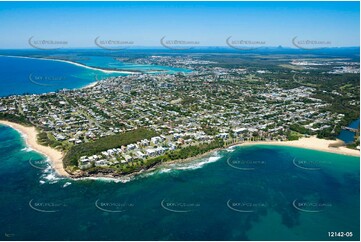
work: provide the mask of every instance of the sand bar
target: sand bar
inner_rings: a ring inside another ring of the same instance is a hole
[[[132,74],[141,73],[138,71],[133,72],[131,71],[127,71],[113,70],[109,70],[93,67],[89,66],[79,63],[67,60],[57,59],[46,58],[36,57],[18,56],[0,55],[1,56],[5,57],[18,58],[29,59],[44,60],[60,62],[62,62],[74,65],[88,69],[89,69],[102,72],[108,74],[113,74],[111,73],[120,74]]]
[[[26,142],[27,146],[31,148],[37,152],[42,154],[49,158],[50,162],[51,160],[51,165],[56,172],[61,176],[66,176],[68,177],[69,175],[65,170],[63,166],[63,162],[62,160],[63,156],[62,152],[59,151],[47,146],[45,146],[38,144],[37,140],[37,136],[38,132],[35,128],[36,127],[29,127],[21,125],[16,123],[5,121],[0,120],[0,124],[2,124],[10,127],[14,129],[23,134],[24,137]]]

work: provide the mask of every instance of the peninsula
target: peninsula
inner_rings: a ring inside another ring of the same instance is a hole
[[[354,87],[358,83],[356,74],[350,74],[345,84],[338,76],[328,75],[314,84],[314,76],[308,74],[301,77],[302,71],[296,75],[283,66],[278,68],[289,74],[281,77],[273,67],[267,70],[227,67],[219,67],[215,59],[210,60],[205,57],[194,59],[190,56],[171,57],[177,60],[175,67],[193,69],[191,73],[161,74],[141,74],[126,76],[109,77],[80,89],[69,90],[33,95],[16,95],[0,98],[0,116],[1,124],[10,126],[24,133],[27,145],[48,157],[59,175],[75,177],[94,176],[119,177],[144,171],[162,163],[187,160],[206,155],[210,152],[234,145],[250,145],[259,144],[284,145],[354,156],[359,156],[359,129],[353,129],[356,133],[354,142],[347,145],[336,139],[341,130],[353,120],[359,117],[359,94]],[[141,58],[132,61],[138,63],[166,65],[168,58],[159,58],[152,56],[146,62]],[[290,63],[298,63],[291,59]],[[333,87],[328,84],[334,82]]]

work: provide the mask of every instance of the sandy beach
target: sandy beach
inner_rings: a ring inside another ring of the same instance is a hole
[[[51,165],[56,172],[61,176],[66,176],[68,177],[69,175],[65,170],[63,167],[63,163],[62,161],[63,155],[61,152],[54,149],[50,147],[41,145],[37,143],[37,137],[38,131],[34,128],[36,127],[27,127],[16,123],[5,121],[0,120],[0,124],[2,124],[10,127],[16,130],[22,134],[24,136],[27,146],[31,148],[37,152],[42,154],[49,158],[50,162],[51,160]]]
[[[343,147],[330,147],[330,145],[340,142],[339,140],[326,140],[317,138],[314,136],[306,138],[302,138],[298,140],[292,141],[249,141],[237,143],[228,146],[224,148],[220,148],[207,152],[196,157],[192,157],[182,160],[176,160],[167,162],[167,164],[173,164],[179,162],[188,162],[200,158],[205,157],[210,154],[218,150],[227,149],[225,148],[234,146],[265,145],[273,145],[288,146],[321,151],[334,153],[339,154],[360,157],[360,151]],[[61,176],[71,177],[65,170],[63,166],[63,160],[62,162],[63,155],[61,152],[50,147],[41,145],[37,143],[37,137],[38,131],[33,127],[29,127],[21,125],[16,123],[5,121],[0,120],[0,124],[8,126],[16,130],[24,135],[26,143],[29,147],[38,152],[48,157],[54,170]]]
[[[339,140],[328,140],[316,138],[316,136],[312,136],[307,138],[302,138],[298,140],[290,141],[265,141],[245,142],[237,146],[241,146],[254,145],[260,144],[269,145],[278,145],[296,147],[300,148],[316,150],[321,151],[334,153],[339,154],[353,156],[360,156],[360,151],[358,150],[350,149],[346,147],[330,147],[331,144],[334,144],[341,141]]]
[[[135,72],[126,71],[108,70],[87,66],[86,65],[74,62],[65,60],[54,59],[50,59],[42,58],[44,60],[49,60],[54,61],[63,62],[75,65],[81,67],[93,70],[100,71],[104,73],[110,74],[114,73],[121,74],[135,74]],[[41,58],[36,58],[39,59]]]
[[[97,82],[94,82],[87,85],[79,89],[84,89],[91,88],[97,85],[98,84],[98,80]]]

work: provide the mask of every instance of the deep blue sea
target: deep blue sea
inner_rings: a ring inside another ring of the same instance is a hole
[[[89,69],[69,63],[42,59],[10,57],[4,56],[0,56],[0,97],[16,94],[38,94],[56,91],[66,88],[69,89],[80,88],[109,76],[124,76],[127,74],[121,74],[117,73],[107,74],[101,71]],[[153,70],[161,70],[166,73],[189,72],[189,70],[170,67],[146,65],[126,64],[109,57],[88,56],[82,60],[77,62],[93,67],[142,71],[146,73]]]
[[[96,76],[105,74],[99,71],[95,71],[67,63],[40,59],[32,59],[0,56],[0,96],[5,96],[15,94],[25,94],[23,93],[37,94],[60,90],[64,88],[71,89],[82,87],[96,81]]]
[[[26,147],[20,133],[5,126],[0,126],[0,232],[1,240],[360,240],[359,209],[359,184],[360,180],[359,167],[359,158],[296,148],[260,145],[232,148],[214,153],[207,157],[190,163],[161,167],[154,171],[142,175],[131,181],[97,180],[74,180],[58,177],[51,168],[46,158]],[[44,93],[66,88],[70,89],[82,87],[106,76],[103,72],[92,70],[66,63],[47,60],[6,57],[0,56],[0,96],[29,93]],[[78,62],[94,67],[148,71],[161,70],[171,73],[187,70],[168,67],[129,64],[116,61],[112,58],[89,56]],[[328,232],[345,232],[345,237],[329,238]]]
[[[35,152],[27,149],[21,136],[14,130],[0,125],[0,193],[0,234],[2,240],[352,240],[360,240],[359,209],[359,186],[360,182],[359,165],[360,158],[289,147],[258,145],[232,148],[214,153],[207,157],[191,163],[164,167],[129,182],[117,182],[106,180],[73,180],[56,177],[42,156]],[[352,232],[352,237],[344,237],[328,238],[328,232]]]

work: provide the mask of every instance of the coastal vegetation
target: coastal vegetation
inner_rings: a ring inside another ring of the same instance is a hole
[[[26,126],[30,126],[32,125],[30,121],[23,115],[17,114],[6,113],[0,112],[0,120],[5,120],[7,121],[16,123],[21,124]]]
[[[103,137],[91,142],[85,143],[78,145],[72,146],[66,154],[63,160],[65,168],[70,165],[74,166],[78,166],[78,161],[81,156],[88,156],[93,155],[105,150],[115,148],[119,148],[124,145],[128,145],[129,144],[134,143],[143,139],[148,139],[158,134],[155,131],[143,128],[139,128],[134,130],[119,134]]]
[[[110,173],[119,175],[123,175],[132,173],[137,172],[143,169],[148,169],[160,163],[164,162],[168,162],[180,160],[185,160],[189,158],[193,158],[211,151],[224,147],[224,141],[221,139],[217,139],[209,143],[207,143],[196,145],[188,146],[180,149],[168,151],[164,154],[160,156],[154,157],[149,158],[144,160],[136,159],[131,162],[124,164],[119,164],[105,168],[97,167],[93,167],[87,170],[88,174],[105,173]]]
[[[133,62],[176,67],[195,70],[190,74],[186,73],[132,76],[109,77],[98,82],[96,86],[81,89],[67,90],[36,95],[18,95],[0,98],[0,119],[35,126],[39,132],[38,142],[64,152],[64,167],[72,174],[77,172],[85,174],[127,174],[150,168],[160,163],[197,157],[210,151],[232,144],[247,141],[276,141],[297,140],[302,137],[315,135],[319,138],[336,139],[344,127],[359,117],[359,80],[357,58],[339,62],[329,58],[289,55],[281,58],[277,55],[259,55],[218,55],[199,54],[195,57],[187,54],[170,56],[146,55],[130,58]],[[358,149],[359,140],[347,146]]]
[[[38,143],[43,145],[45,146],[49,146],[53,148],[64,150],[65,149],[64,145],[66,144],[59,141],[58,141],[53,137],[51,137],[51,134],[46,132],[40,132],[37,137]]]
[[[291,132],[290,130],[287,134],[287,139],[291,141],[294,140],[298,140],[298,139],[303,137],[303,136],[302,134],[291,130]]]
[[[194,157],[201,154],[208,152],[208,151],[223,147],[225,142],[221,139],[217,139],[209,143],[200,144],[196,146],[192,145],[193,146],[188,146],[184,148],[176,150],[170,151],[167,155],[168,159],[166,159],[166,161],[171,160],[186,159],[190,157]]]

